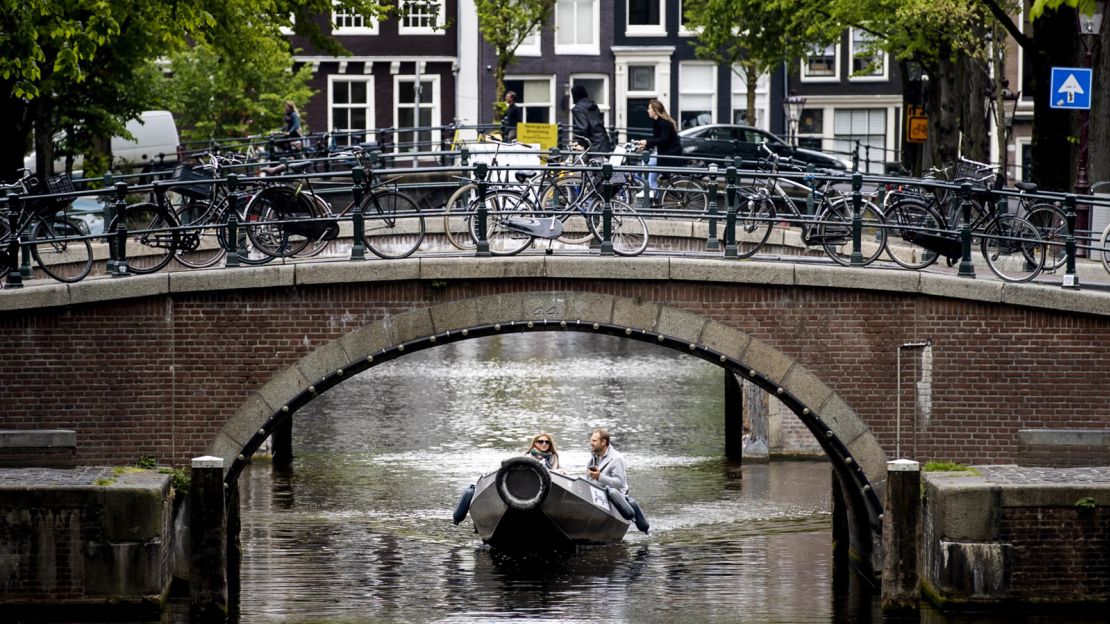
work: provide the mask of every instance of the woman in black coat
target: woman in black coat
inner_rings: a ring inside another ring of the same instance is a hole
[[[653,129],[653,138],[639,141],[640,149],[654,148],[655,153],[649,161],[649,166],[656,166],[662,158],[664,165],[677,166],[681,163],[681,158],[683,153],[676,123],[666,110],[662,102],[656,99],[651,99],[648,104],[648,115],[652,119]],[[657,199],[657,194],[659,173],[651,172],[648,179],[653,198]]]

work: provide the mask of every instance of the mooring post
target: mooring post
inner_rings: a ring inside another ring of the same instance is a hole
[[[192,459],[191,465],[191,480],[189,489],[190,591],[190,615],[193,622],[223,622],[228,614],[227,539],[227,523],[223,477],[224,459],[217,457],[205,456]]]
[[[740,381],[732,371],[726,369],[724,373],[725,389],[724,403],[725,431],[725,447],[726,459],[732,461],[742,461],[743,457],[743,389]]]
[[[913,460],[899,459],[887,463],[886,501],[883,516],[883,538],[882,605],[884,611],[916,609],[919,601],[919,581],[917,565],[918,542],[917,538],[921,507],[920,464]]]

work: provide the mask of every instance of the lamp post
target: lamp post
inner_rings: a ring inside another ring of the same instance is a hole
[[[1102,1],[1095,1],[1092,14],[1087,14],[1080,10],[1076,10],[1079,31],[1084,47],[1083,68],[1091,68],[1093,48],[1101,34],[1104,6]],[[1076,193],[1082,195],[1090,194],[1090,186],[1088,175],[1089,110],[1085,109],[1080,111],[1080,131],[1075,188]],[[1089,208],[1085,206],[1079,212],[1079,222],[1076,228],[1083,229],[1087,227],[1087,212]]]
[[[803,109],[807,99],[793,93],[784,99],[783,104],[783,108],[787,121],[787,138],[789,143],[793,146],[797,146],[797,126]]]
[[[1002,79],[1002,92],[1001,97],[1003,101],[1003,121],[1005,132],[1005,143],[1003,151],[1001,155],[1002,163],[1002,170],[1005,181],[1009,182],[1008,158],[1016,115],[1016,110],[1020,101],[1021,91],[1014,92],[1009,89],[1007,80]]]

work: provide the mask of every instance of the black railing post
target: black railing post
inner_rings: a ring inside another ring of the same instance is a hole
[[[10,264],[8,272],[5,278],[5,285],[9,288],[22,288],[23,276],[18,265],[20,249],[20,242],[19,220],[21,211],[20,202],[20,197],[17,193],[10,191],[7,195],[8,221],[10,236],[6,250]]]
[[[649,177],[650,173],[648,169],[651,155],[645,148],[641,153],[641,163],[644,169],[642,178],[643,182],[643,191],[642,208],[646,213],[652,209],[653,193],[649,183]]]
[[[862,253],[862,181],[863,175],[857,171],[852,176],[852,249],[850,263],[852,267],[860,267],[864,265]]]
[[[114,234],[114,243],[116,247],[115,264],[110,270],[113,277],[129,277],[127,254],[127,225],[126,221],[127,211],[125,198],[129,186],[124,182],[115,183],[116,196],[115,205],[118,222],[118,227]]]
[[[600,249],[601,255],[613,255],[612,230],[612,201],[613,187],[612,180],[613,166],[609,163],[604,163],[601,168],[603,201],[602,212],[602,237]]]
[[[708,214],[708,234],[705,249],[715,251],[720,249],[720,241],[717,229],[718,225],[717,188],[716,176],[718,171],[717,163],[710,163],[708,167],[708,177],[709,199],[707,208]]]
[[[1067,228],[1067,234],[1065,238],[1066,268],[1062,286],[1066,288],[1078,289],[1080,285],[1078,276],[1076,272],[1076,253],[1077,249],[1075,232],[1077,215],[1077,195],[1068,193],[1065,197],[1065,213]]]
[[[852,170],[855,172],[859,170],[859,155],[860,141],[856,139],[852,154]]]
[[[240,267],[240,247],[238,239],[239,233],[239,226],[238,219],[240,198],[237,191],[238,183],[238,174],[229,174],[227,178],[229,211],[226,225],[226,248],[225,267]]]
[[[489,242],[487,237],[488,211],[486,204],[486,199],[488,191],[488,184],[487,175],[489,166],[485,163],[477,163],[474,173],[477,179],[478,195],[478,206],[475,217],[477,221],[475,229],[477,237],[476,246],[476,256],[491,256]]]
[[[738,251],[736,241],[737,193],[737,170],[735,166],[730,166],[726,171],[726,205],[725,244],[724,257],[738,257]]]
[[[971,215],[971,197],[972,184],[964,182],[960,187],[958,198],[960,202],[962,217],[962,221],[960,234],[961,240],[961,259],[958,271],[958,276],[975,278],[975,270],[971,258],[971,250],[972,234],[970,225]]]
[[[815,189],[815,178],[816,170],[814,164],[810,163],[806,167],[806,172],[804,180],[805,184],[809,187],[809,191],[806,197],[806,210],[805,215],[808,217],[813,216],[814,212],[816,187]]]
[[[470,156],[468,148],[465,145],[460,148],[460,160],[461,166],[465,167],[469,166],[469,158]]]
[[[362,203],[364,192],[365,171],[360,165],[352,168],[353,185],[352,190],[353,201],[352,220],[353,226],[351,260],[356,261],[365,260],[365,227]]]

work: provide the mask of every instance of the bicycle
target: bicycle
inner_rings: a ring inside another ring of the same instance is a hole
[[[979,238],[980,252],[991,271],[1006,282],[1024,282],[1034,279],[1045,267],[1048,249],[1037,227],[1022,217],[1001,213],[993,202],[982,202],[968,196],[962,203],[951,187],[936,187],[930,194],[920,189],[907,189],[895,194],[887,210],[889,229],[887,251],[891,259],[904,268],[920,270],[932,265],[943,254],[950,267],[962,258],[960,228],[965,207],[969,213],[968,224],[973,236]],[[982,191],[997,178],[993,166],[961,158],[952,181],[958,183],[972,183],[973,190]],[[948,170],[934,170],[933,174],[938,176]],[[949,206],[942,212],[938,207]]]
[[[759,162],[769,170],[769,175],[756,179],[754,185],[738,189],[740,199],[736,214],[736,226],[738,235],[735,242],[739,258],[751,257],[766,243],[776,223],[799,226],[802,244],[807,247],[820,246],[828,257],[842,266],[852,265],[854,210],[851,197],[835,188],[832,179],[821,182],[805,179],[801,182],[779,175],[781,167],[787,166],[798,172],[803,171],[793,161],[774,152],[763,143],[760,147],[766,157]],[[868,199],[863,199],[860,204],[862,261],[864,266],[871,264],[883,253],[886,241],[885,216],[880,208]],[[815,213],[812,217],[802,215],[787,188],[813,195],[815,202]]]
[[[259,250],[273,257],[310,256],[319,254],[339,233],[337,218],[347,217],[356,206],[353,201],[337,213],[328,202],[314,192],[310,177],[300,177],[291,184],[280,183],[265,187],[255,193],[245,211],[245,219],[249,224],[248,235]],[[384,259],[400,259],[412,255],[422,243],[426,233],[425,221],[415,200],[392,185],[396,178],[382,181],[364,180],[364,195],[359,205],[365,218],[364,241],[369,251]],[[267,175],[303,172],[312,166],[311,162],[303,161],[264,169]],[[363,151],[356,147],[350,154],[361,162]]]
[[[20,258],[10,256],[7,252],[15,236],[21,245],[29,248],[31,255],[39,269],[57,281],[68,283],[78,282],[88,275],[93,265],[92,246],[88,238],[83,236],[78,223],[66,216],[65,209],[71,202],[54,198],[44,198],[21,201],[14,232],[11,228],[11,207],[6,205],[0,216],[0,256],[4,266],[0,267],[4,275],[18,268]],[[38,183],[30,170],[23,168],[19,180],[4,190],[17,192],[20,196],[30,196]],[[46,178],[46,184],[51,194],[73,192],[72,182],[67,174]]]
[[[537,219],[551,219],[551,227],[557,220],[560,233],[557,240],[587,242],[591,240],[603,240],[604,201],[599,176],[592,172],[559,178],[550,187],[540,183],[525,188],[550,189],[538,193],[500,188],[487,193],[485,199],[487,214],[486,238],[491,253],[498,255],[513,255],[529,247],[538,235],[533,223]],[[614,253],[624,256],[640,255],[647,247],[649,235],[645,220],[627,203],[618,199],[610,199],[611,241]],[[572,219],[583,223],[588,233],[585,237],[571,237],[563,235]],[[472,219],[470,223],[472,237],[478,241],[477,219]],[[480,200],[476,199],[468,211],[474,213]],[[571,158],[579,162],[588,155],[584,153]]]
[[[690,213],[695,216],[704,213],[708,204],[707,196],[709,191],[702,181],[691,175],[673,172],[660,172],[657,183],[657,189],[653,192],[648,188],[648,172],[632,171],[629,175],[629,180],[626,187],[627,193],[621,198],[631,204],[644,192],[652,195],[650,204],[666,213]],[[643,164],[642,158],[633,155],[640,153],[640,149],[634,142],[630,141],[616,147],[610,161],[615,166],[626,165],[635,166]]]

